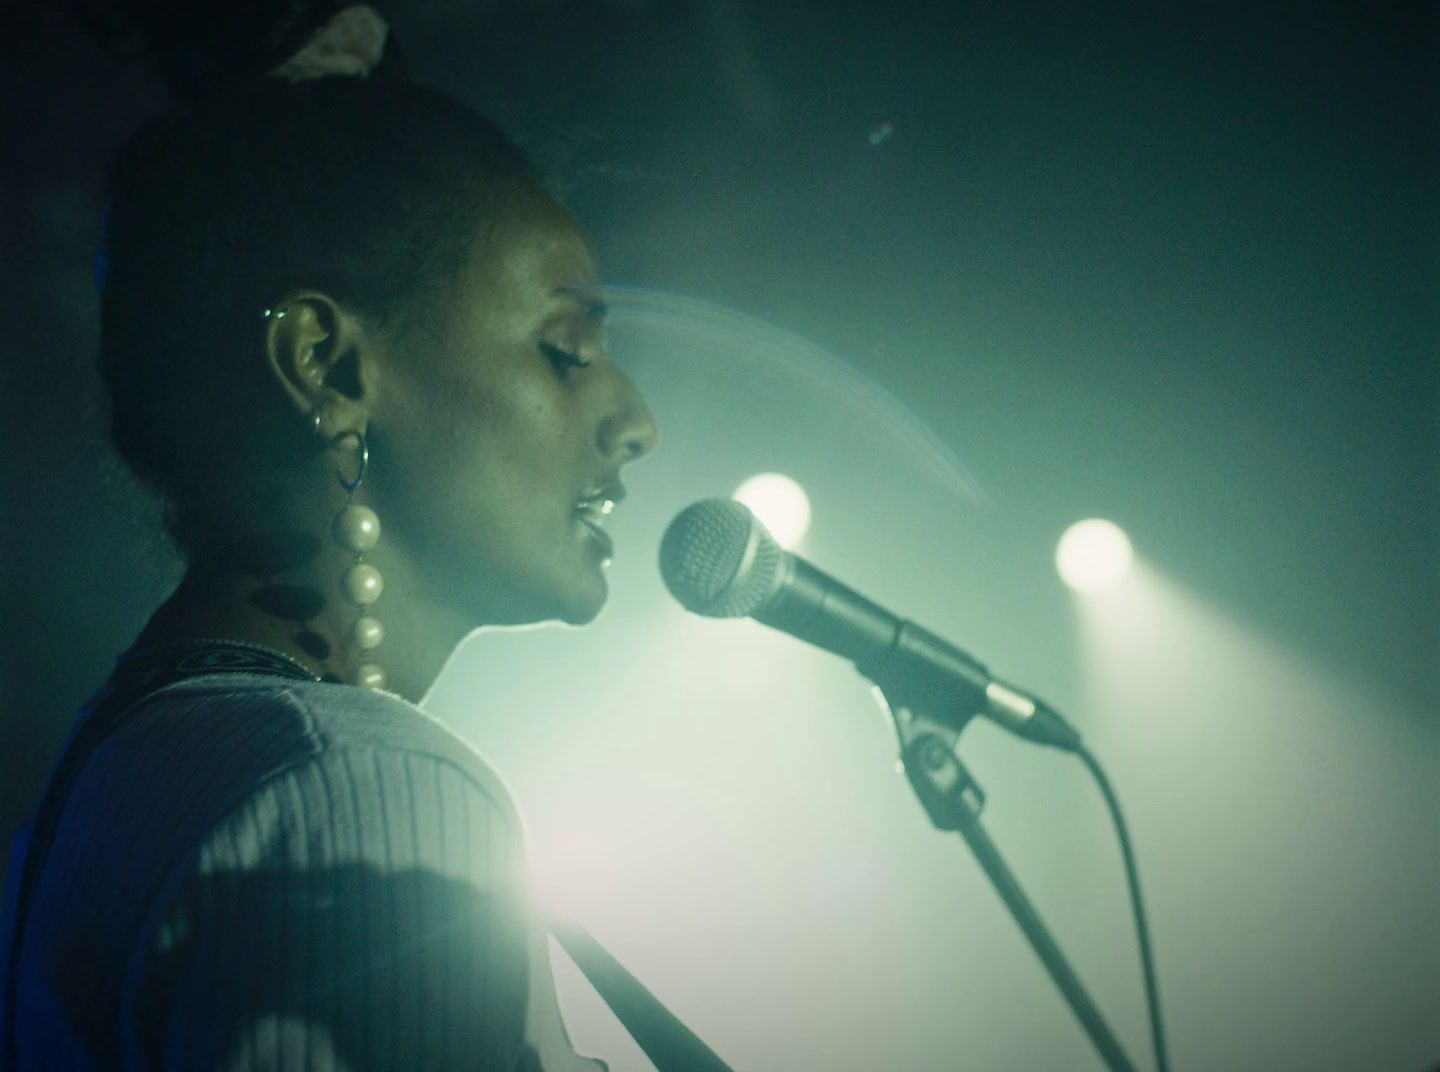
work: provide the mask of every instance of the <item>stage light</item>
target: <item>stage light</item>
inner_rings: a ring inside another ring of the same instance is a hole
[[[1059,542],[1056,554],[1056,565],[1062,580],[1073,590],[1084,593],[1097,593],[1114,587],[1128,574],[1133,558],[1132,546],[1124,531],[1112,522],[1101,519],[1088,519],[1076,523],[1066,530]]]
[[[731,496],[749,508],[771,533],[782,547],[789,549],[797,545],[807,532],[811,517],[811,506],[805,490],[793,479],[778,473],[765,473],[746,479]]]

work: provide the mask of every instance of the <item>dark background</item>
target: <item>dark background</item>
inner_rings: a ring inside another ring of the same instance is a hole
[[[594,238],[608,278],[703,298],[809,338],[894,395],[973,471],[992,503],[967,546],[993,627],[990,650],[1024,653],[1025,606],[1045,621],[1064,617],[1041,565],[1068,522],[1098,512],[1125,524],[1148,564],[1239,625],[1374,702],[1365,733],[1435,756],[1440,664],[1440,426],[1437,421],[1435,26],[1433,5],[923,5],[723,1],[489,3],[431,0],[390,12],[415,73],[477,104],[537,154]],[[91,264],[106,161],[134,128],[165,103],[146,71],[110,60],[49,9],[26,5],[5,12],[3,284],[0,288],[0,497],[4,558],[3,744],[0,829],[8,832],[36,791],[71,717],[176,575],[147,502],[105,454],[93,368],[96,310]],[[1435,970],[1386,981],[1415,1000],[1370,1023],[1381,1052],[1416,1066],[1440,1045],[1409,1010],[1440,1007]],[[1434,863],[1435,766],[1413,813],[1390,817]],[[1268,1067],[1322,1068],[1276,1040]],[[1084,672],[1036,671],[1064,696]],[[1416,921],[1416,943],[1440,937],[1434,913]]]

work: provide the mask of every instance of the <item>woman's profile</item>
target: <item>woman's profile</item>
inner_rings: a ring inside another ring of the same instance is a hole
[[[101,364],[114,443],[131,470],[160,494],[188,571],[84,712],[8,874],[4,1043],[7,1068],[593,1068],[565,1042],[542,938],[523,905],[520,832],[504,786],[473,749],[416,707],[460,640],[483,625],[590,621],[604,605],[611,544],[602,519],[623,497],[622,470],[656,446],[652,413],[606,352],[599,273],[584,234],[505,135],[461,102],[400,76],[380,16],[366,6],[300,3],[239,8],[220,23],[146,4],[141,22],[162,66],[190,100],[132,138],[110,177],[102,264]]]

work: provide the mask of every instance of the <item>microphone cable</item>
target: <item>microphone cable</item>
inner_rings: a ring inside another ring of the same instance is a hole
[[[1098,759],[1082,744],[1074,752],[1080,759],[1095,781],[1106,803],[1120,847],[1137,937],[1150,1030],[1155,1057],[1157,1072],[1169,1072],[1169,1062],[1148,921],[1142,898],[1138,870],[1130,837],[1118,798]]]

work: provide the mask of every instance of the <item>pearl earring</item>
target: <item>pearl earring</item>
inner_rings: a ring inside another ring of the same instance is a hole
[[[332,537],[343,547],[353,553],[354,559],[340,579],[341,591],[347,601],[358,609],[348,639],[362,661],[356,671],[356,684],[369,688],[380,689],[386,684],[382,667],[370,660],[370,655],[384,640],[383,624],[368,611],[383,593],[384,581],[380,572],[364,560],[365,553],[375,547],[380,537],[380,523],[375,511],[352,500],[367,476],[369,460],[368,444],[362,432],[344,430],[330,441],[337,448],[353,439],[357,454],[356,476],[348,480],[337,471],[337,479],[347,495],[346,505],[336,516],[332,525]]]

